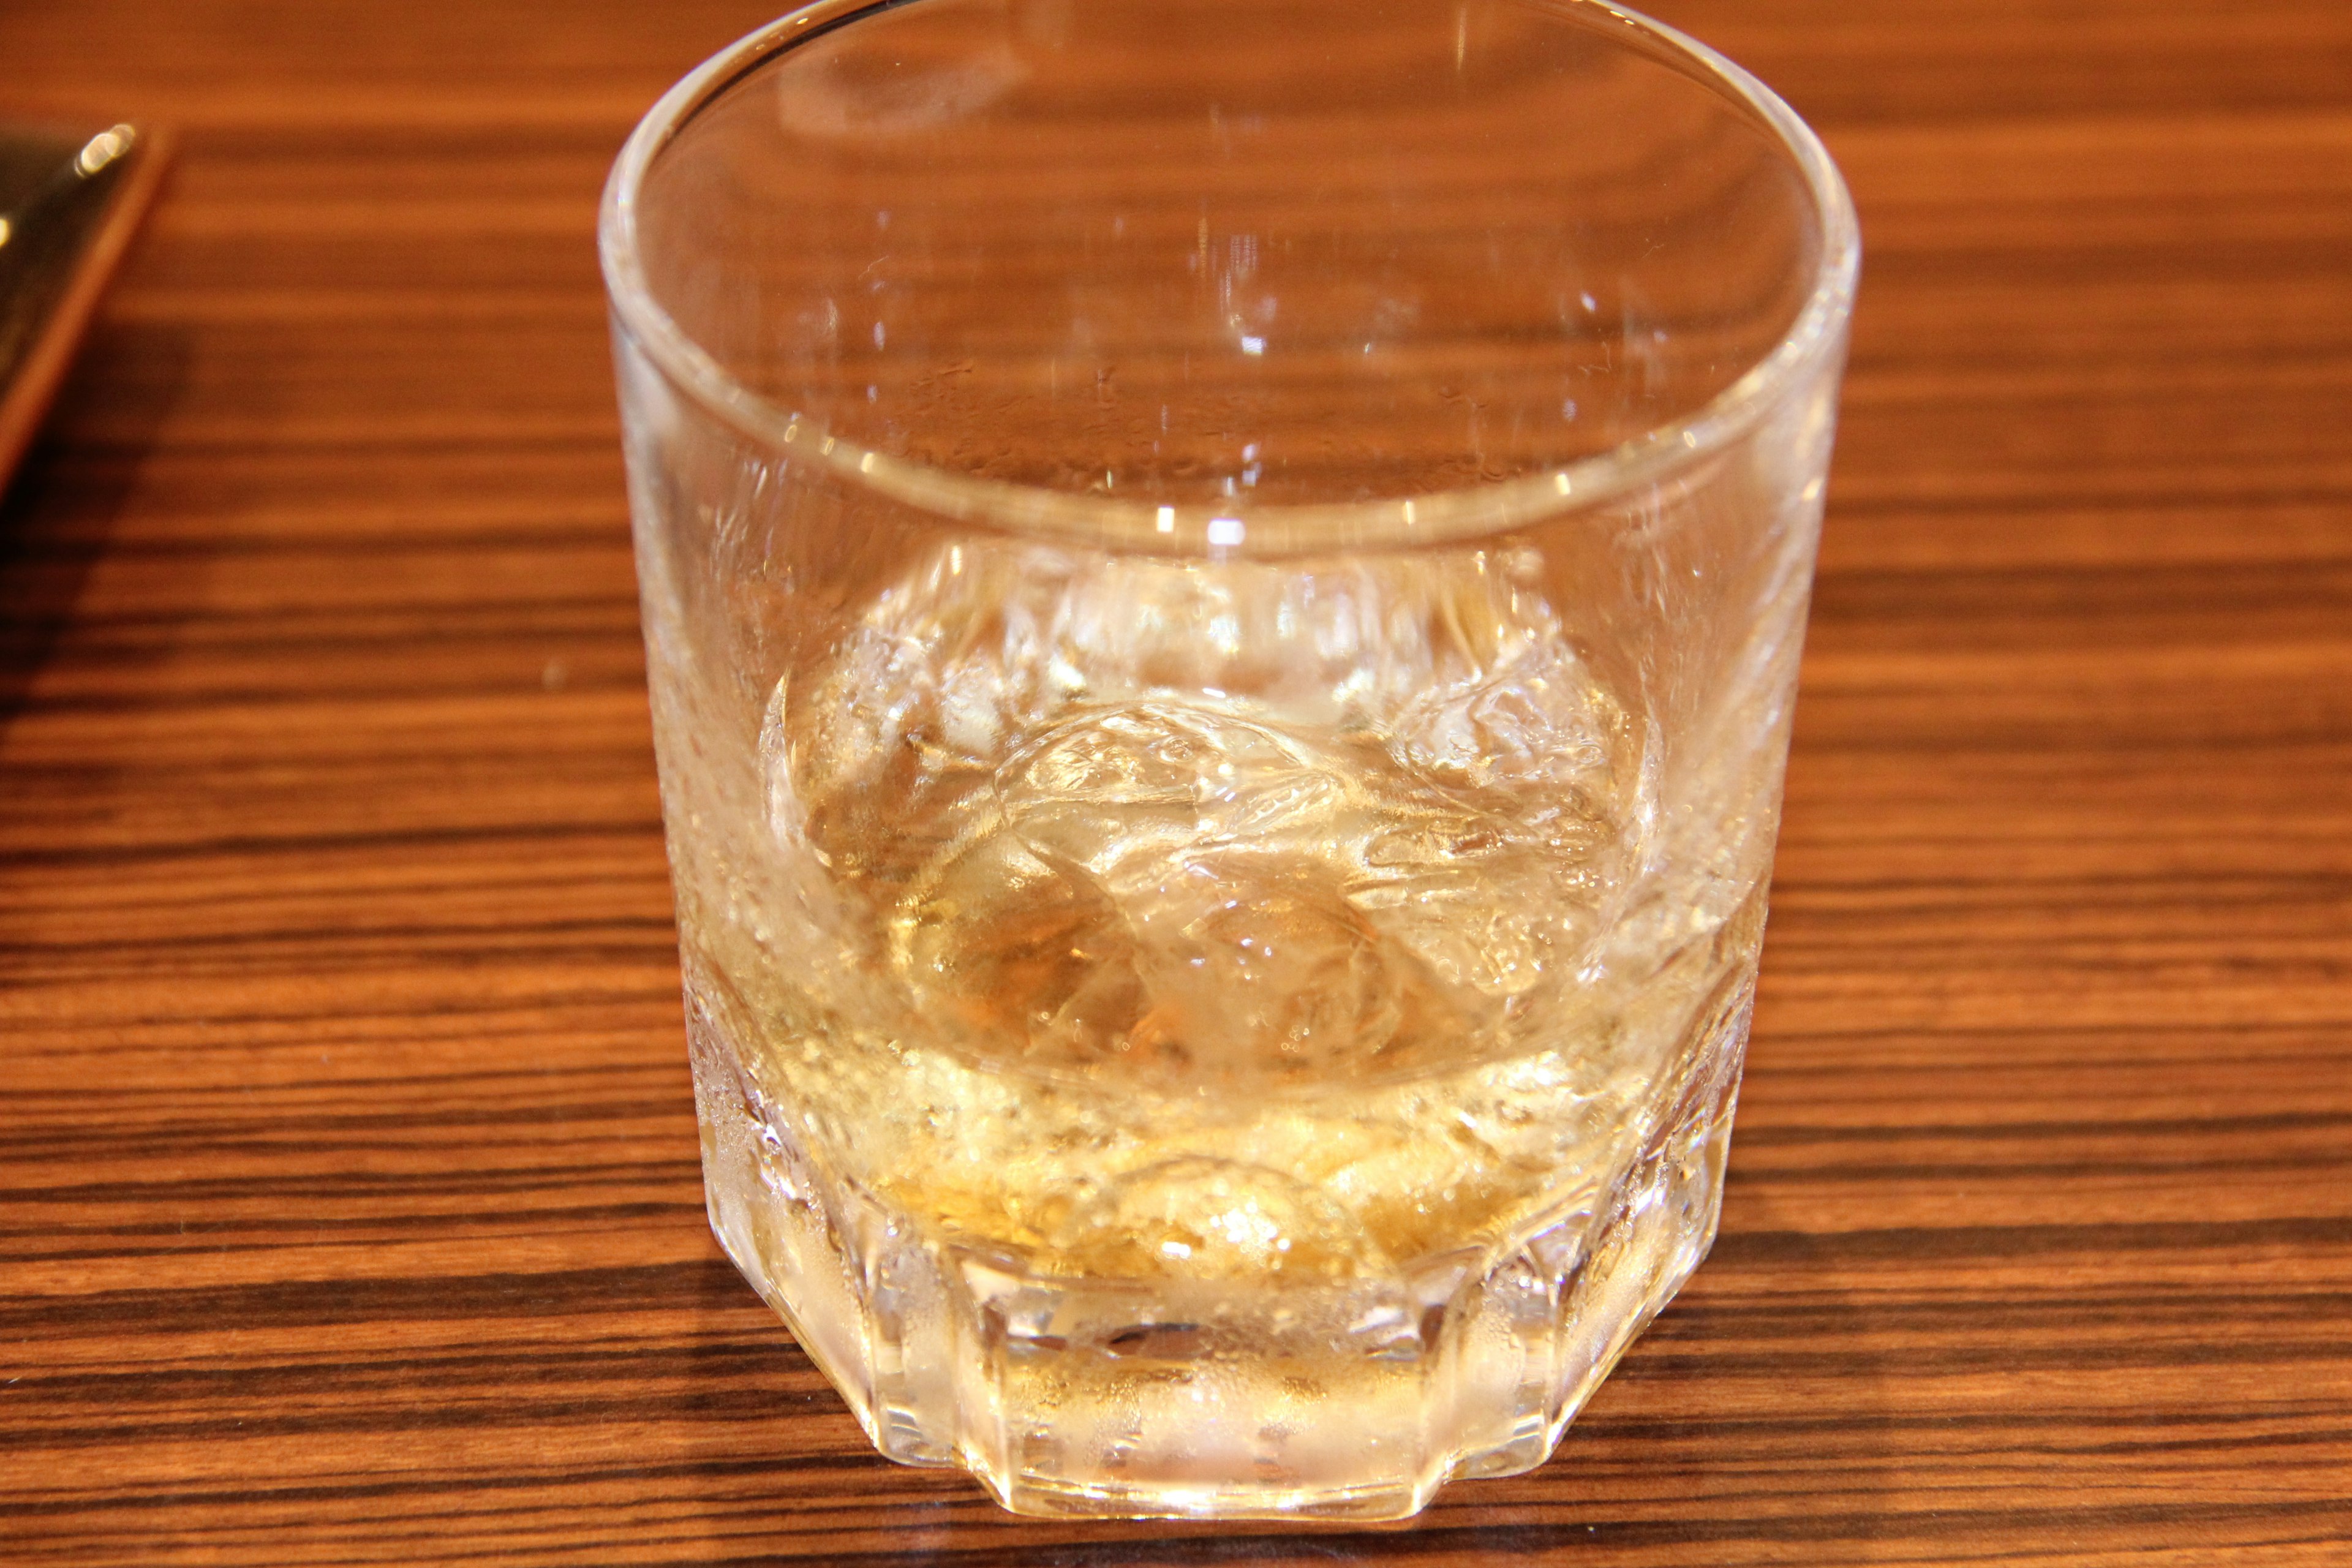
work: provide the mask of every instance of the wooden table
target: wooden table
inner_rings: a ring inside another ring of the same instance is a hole
[[[2352,1542],[2352,5],[2319,0],[1663,0],[1656,9],[1759,69],[1825,131],[1857,190],[1870,246],[1751,1061],[1722,1237],[1711,1260],[1537,1474],[1451,1489],[1413,1529],[1351,1533],[1013,1521],[960,1477],[887,1467],[714,1247],[702,1215],[599,285],[590,239],[597,188],[623,132],[670,79],[761,18],[769,0],[29,1],[0,10],[0,114],[167,121],[184,134],[181,167],[45,441],[0,508],[0,1548],[11,1563],[803,1562],[845,1564],[1768,1563],[2346,1564]]]

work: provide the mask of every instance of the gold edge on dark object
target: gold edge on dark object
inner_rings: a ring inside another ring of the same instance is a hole
[[[104,214],[89,238],[69,258],[65,284],[54,293],[16,365],[0,369],[0,489],[6,485],[63,383],[74,353],[95,314],[99,302],[157,194],[173,149],[170,135],[153,126],[131,126],[131,145],[119,159],[121,170],[105,201]],[[0,295],[0,316],[16,307],[13,300]]]

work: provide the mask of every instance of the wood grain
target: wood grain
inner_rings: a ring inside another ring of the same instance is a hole
[[[0,10],[0,113],[181,127],[181,166],[45,437],[0,511],[0,1555],[19,1563],[795,1562],[908,1565],[1321,1563],[2316,1565],[2352,1561],[2352,8],[2321,0],[1658,0],[1657,11],[1755,68],[1822,127],[1856,186],[1870,245],[1756,1033],[1722,1239],[1712,1259],[1535,1475],[1450,1489],[1413,1528],[1368,1533],[1013,1521],[961,1478],[888,1468],[714,1248],[702,1217],[592,226],[596,188],[626,126],[675,75],[762,18],[762,4],[94,0]]]

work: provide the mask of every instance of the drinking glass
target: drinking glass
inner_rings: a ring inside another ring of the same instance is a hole
[[[1858,246],[1849,199],[1819,142],[1753,78],[1670,28],[1590,0],[821,0],[725,50],[663,99],[625,147],[601,221],[709,1213],[724,1247],[893,1459],[968,1467],[1007,1507],[1032,1513],[1385,1519],[1418,1510],[1444,1480],[1530,1468],[1711,1244],[1739,1076]]]

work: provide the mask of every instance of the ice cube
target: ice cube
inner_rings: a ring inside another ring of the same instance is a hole
[[[970,1048],[987,1058],[1028,1059],[1039,1067],[1081,1068],[1129,1056],[1138,1048],[1135,1030],[1147,1006],[1136,972],[1136,945],[1128,923],[1096,879],[1073,864],[1043,859],[1014,834],[986,832],[931,868],[904,906],[895,929],[901,966],[920,1013],[931,1026],[950,1027]]]
[[[1534,808],[1571,788],[1607,791],[1625,739],[1623,715],[1566,647],[1558,645],[1524,649],[1511,662],[1475,681],[1438,686],[1416,695],[1395,717],[1391,746],[1399,758],[1431,778],[1456,788],[1500,793]]]
[[[1120,867],[1118,897],[1137,939],[1137,967],[1150,1009],[1139,1026],[1178,1050],[1201,1072],[1226,1078],[1343,1074],[1376,1064],[1396,1046],[1410,1015],[1424,1027],[1434,999],[1413,955],[1384,945],[1379,930],[1345,900],[1331,867],[1237,851],[1180,854],[1148,869],[1131,860]]]
[[[1048,731],[997,780],[997,796],[1008,825],[1042,855],[1070,859],[1116,880],[1128,861],[1156,863],[1184,847],[1245,842],[1270,848],[1283,835],[1327,837],[1349,801],[1349,783],[1339,768],[1297,741],[1211,705],[1162,700],[1089,711]]]

